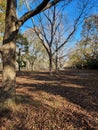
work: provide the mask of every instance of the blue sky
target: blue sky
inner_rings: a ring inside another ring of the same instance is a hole
[[[75,1],[73,2],[67,6],[64,10],[64,14],[65,12],[68,16],[68,20],[70,24],[73,24],[73,20],[76,16],[77,18],[78,12],[79,14],[79,9],[77,7],[77,0],[73,0]],[[73,38],[70,42],[72,43],[68,43],[68,45],[71,44],[69,45],[74,46],[77,40],[78,42],[81,38],[81,34],[82,28],[83,23],[81,23],[78,27],[76,33],[75,33]],[[32,22],[30,18],[21,28],[20,31],[23,33],[27,28],[28,30],[27,26],[31,26],[32,28]],[[27,8],[24,6],[22,6],[20,10],[20,13],[18,13],[19,18],[21,16],[26,12],[27,12]],[[90,11],[89,9],[89,13],[88,16],[92,14],[98,14],[98,6],[97,8],[92,8]],[[98,0],[96,0],[95,6],[97,4]],[[36,22],[36,15],[34,18]],[[92,2],[90,5],[91,7]],[[59,6],[60,8],[60,5]]]

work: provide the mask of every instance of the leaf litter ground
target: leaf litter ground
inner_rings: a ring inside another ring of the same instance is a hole
[[[0,130],[98,130],[98,71],[94,70],[79,70],[67,69],[63,71],[60,71],[58,75],[54,73],[51,77],[48,72],[23,72],[17,73],[17,77],[16,94],[15,101],[9,108],[9,109],[0,110]]]

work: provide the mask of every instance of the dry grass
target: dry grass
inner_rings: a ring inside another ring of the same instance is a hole
[[[48,76],[50,75],[46,72],[32,72],[26,73],[28,72],[18,73],[17,76],[17,86],[16,88],[17,92],[15,100],[15,102],[11,102],[7,103],[7,109],[0,111],[0,130],[98,130],[98,71],[82,70],[66,70],[64,71],[59,73],[59,75],[54,74],[53,76]]]

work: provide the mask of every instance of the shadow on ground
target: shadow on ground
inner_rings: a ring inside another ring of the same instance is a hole
[[[98,117],[98,72],[92,71],[86,70],[88,71],[82,70],[67,70],[59,73],[58,75],[54,74],[50,77],[48,72],[27,72],[17,73],[18,78],[17,83],[17,94],[15,98],[15,103],[18,105],[22,105],[20,110],[17,112],[8,111],[8,115],[7,116],[7,111],[0,111],[0,125],[7,128],[4,130],[58,130],[97,130],[98,128],[98,121],[97,123]],[[55,102],[59,97],[62,104],[65,100],[67,102],[61,107],[55,107],[44,101],[50,100],[50,102]],[[49,98],[50,97],[39,98],[43,95],[40,94],[46,94],[51,97]],[[69,104],[66,103],[68,102]]]
[[[42,91],[53,94],[54,95],[59,95],[65,98],[69,101],[80,106],[88,111],[98,111],[98,75],[97,75],[98,73],[95,73],[95,71],[73,70],[68,70],[64,72],[60,72],[60,74],[58,75],[48,76],[50,75],[46,72],[39,72],[41,73],[36,72],[28,74],[24,73],[28,76],[26,78],[28,79],[42,81],[39,83],[35,83],[37,82],[31,83],[19,83],[18,81],[17,85],[20,87],[26,88],[27,87],[30,92],[38,91]]]

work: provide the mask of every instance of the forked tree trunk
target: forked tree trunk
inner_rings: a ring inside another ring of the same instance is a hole
[[[15,38],[18,32],[18,31],[15,24],[15,19],[17,19],[16,14],[16,0],[7,0],[7,5],[5,23],[5,32],[3,41],[2,52],[3,69],[2,76],[3,74],[2,78],[2,82],[1,95],[7,98],[12,97],[15,93],[15,85],[16,73],[15,67],[16,57],[15,59],[16,52],[15,54],[16,50]]]

